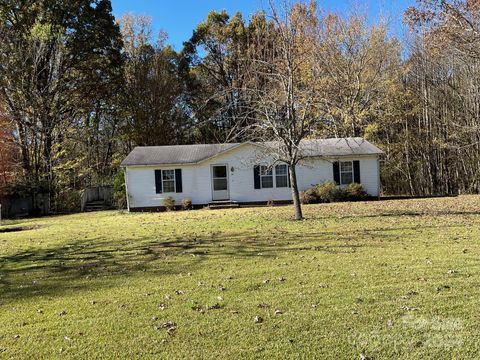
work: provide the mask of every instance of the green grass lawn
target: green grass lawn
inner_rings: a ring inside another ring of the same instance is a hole
[[[50,359],[55,358],[113,359],[120,358],[335,358],[358,359],[362,356],[375,359],[392,358],[427,359],[480,358],[480,196],[465,196],[456,198],[371,202],[304,206],[306,221],[291,221],[293,210],[290,206],[223,210],[161,213],[140,213],[100,212],[6,222],[0,227],[0,358]]]

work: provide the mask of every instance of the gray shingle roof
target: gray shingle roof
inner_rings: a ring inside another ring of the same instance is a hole
[[[338,156],[365,155],[379,155],[384,153],[383,151],[363,138],[357,137],[355,138],[331,138],[327,139],[305,140],[301,141],[301,146],[304,156],[309,156],[313,157],[318,156],[329,156],[333,157]]]
[[[186,145],[156,146],[135,147],[126,158],[122,161],[121,166],[145,165],[180,164],[190,164],[197,163],[234,148],[242,145],[242,143],[227,143],[225,144],[208,144]],[[333,138],[329,139],[303,140],[300,145],[304,156],[311,157],[325,156],[330,157],[356,155],[374,155],[383,154],[382,150],[362,138]],[[256,144],[270,148],[275,147],[277,143],[271,142]]]

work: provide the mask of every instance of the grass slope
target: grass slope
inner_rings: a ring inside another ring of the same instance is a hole
[[[478,358],[480,354],[480,282],[480,197],[465,196],[456,198],[371,202],[305,206],[306,222],[291,222],[292,207],[278,207],[163,213],[135,213],[103,212],[44,218],[5,223],[0,228],[0,358],[130,358],[338,358],[353,359],[361,357],[422,359],[455,358]]]

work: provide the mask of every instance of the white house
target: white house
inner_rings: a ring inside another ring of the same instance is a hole
[[[130,211],[157,210],[162,208],[164,198],[172,196],[179,205],[184,198],[190,198],[193,205],[199,206],[218,201],[230,201],[242,204],[256,204],[270,201],[285,202],[292,200],[287,165],[274,160],[271,150],[272,144],[246,142],[239,143],[136,147],[123,161],[121,165],[125,170],[128,207]],[[353,182],[361,183],[369,196],[378,197],[380,192],[379,157],[384,152],[362,138],[335,138],[318,140],[303,140],[300,146],[303,159],[296,167],[297,180],[300,191],[327,181],[335,181],[342,186]]]

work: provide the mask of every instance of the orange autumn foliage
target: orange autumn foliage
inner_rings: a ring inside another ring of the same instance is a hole
[[[8,194],[9,189],[14,185],[18,176],[20,169],[18,148],[14,140],[14,136],[13,127],[11,121],[0,113],[0,198],[1,198]]]

